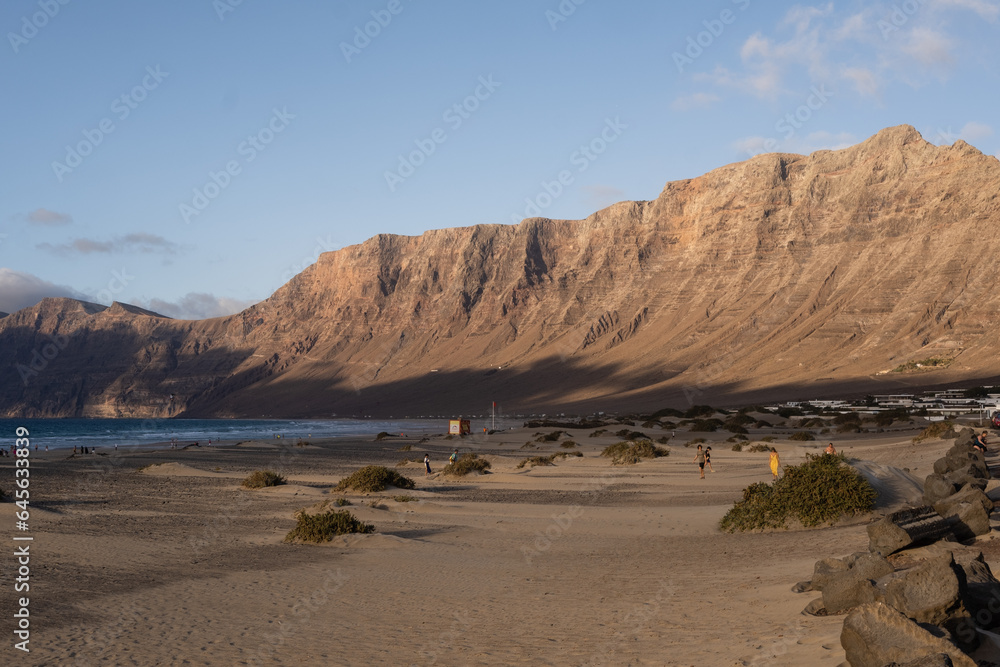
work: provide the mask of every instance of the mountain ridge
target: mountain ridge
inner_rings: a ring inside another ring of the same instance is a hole
[[[1000,216],[1000,163],[964,142],[938,148],[906,125],[885,129],[854,147],[808,155],[768,154],[721,167],[698,177],[667,183],[655,200],[617,203],[578,221],[530,218],[517,225],[488,225],[432,230],[418,236],[375,235],[362,243],[325,254],[262,302],[232,316],[199,321],[172,320],[122,303],[107,307],[51,298],[0,320],[0,410],[10,416],[331,416],[477,412],[494,400],[523,412],[635,408],[767,396],[796,387],[826,391],[820,379],[844,391],[864,385],[892,387],[998,376],[996,317],[1000,304],[989,288],[1000,278],[983,251]],[[929,355],[947,357],[950,366],[917,375],[880,373]],[[48,344],[59,349],[50,360],[43,354]]]

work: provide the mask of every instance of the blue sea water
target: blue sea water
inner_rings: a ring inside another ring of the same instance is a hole
[[[208,440],[226,440],[272,439],[279,435],[284,439],[302,439],[326,437],[372,435],[384,431],[394,434],[403,433],[417,435],[446,432],[448,422],[440,420],[355,420],[347,419],[311,420],[192,419],[0,419],[0,447],[13,444],[17,427],[28,429],[31,447],[63,449],[79,446],[106,448],[139,446],[170,441],[175,438],[180,445],[195,443],[206,444]]]

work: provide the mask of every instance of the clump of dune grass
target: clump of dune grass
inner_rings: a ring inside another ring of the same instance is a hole
[[[410,444],[406,444],[402,446],[396,451],[405,452],[411,451],[412,447],[412,445]]]
[[[341,480],[335,488],[336,491],[343,491],[349,489],[365,493],[384,491],[389,485],[402,489],[415,489],[415,483],[410,479],[384,466],[370,465],[355,472],[348,477]]]
[[[297,541],[315,543],[321,543],[329,541],[338,535],[360,533],[374,533],[374,526],[362,522],[355,517],[346,510],[332,511],[311,515],[301,509],[295,515],[298,524],[285,536],[284,542],[293,542]]]
[[[407,465],[410,461],[410,459],[406,458],[401,459],[396,465],[396,467],[402,467]]]
[[[607,429],[598,429],[590,433],[588,437],[598,437],[607,432]]]
[[[536,438],[536,442],[553,442],[558,441],[564,432],[565,431],[558,430],[545,434],[539,434]]]
[[[952,439],[958,437],[954,429],[954,423],[950,421],[939,421],[931,424],[923,430],[911,440],[915,443],[918,443],[928,439]]]
[[[531,442],[526,442],[525,444],[520,447],[520,449],[537,449],[537,445]]]
[[[455,463],[445,466],[442,470],[442,474],[446,475],[459,477],[467,475],[474,472],[479,473],[483,473],[491,467],[489,461],[479,458],[477,454],[471,453],[465,453]]]
[[[393,496],[393,500],[401,503],[412,502],[417,501],[417,498],[407,495],[396,495],[398,496]]]
[[[269,470],[259,470],[253,472],[242,481],[242,487],[249,489],[254,489],[278,486],[286,483],[285,477]]]
[[[560,443],[560,447],[568,449],[580,446],[574,441],[572,440],[568,440]]]
[[[521,460],[517,466],[519,470],[527,466],[533,467],[538,466],[552,466],[554,465],[552,457],[547,456],[538,456],[534,457],[529,457]]]
[[[786,528],[793,519],[807,527],[835,523],[841,516],[851,516],[871,511],[878,495],[864,477],[848,465],[843,455],[824,454],[816,456],[808,455],[806,461],[798,466],[786,466],[783,476],[772,484],[758,482],[744,489],[743,498],[724,516],[719,525],[721,529],[728,532]]]
[[[797,441],[814,441],[815,437],[811,433],[807,431],[797,431],[789,436],[788,440]]]
[[[602,456],[612,459],[612,465],[629,465],[638,463],[645,458],[656,458],[669,455],[669,450],[655,445],[650,440],[641,440],[639,441],[623,441],[606,447],[602,452]]]
[[[747,448],[747,452],[748,451],[752,453],[769,452],[771,448],[767,445],[763,443],[754,443]]]
[[[732,451],[734,451],[739,452],[743,450],[743,446],[741,442],[737,441],[732,446]]]
[[[333,501],[334,505],[338,507],[350,506],[353,504],[346,498],[340,497]]]
[[[540,466],[549,466],[554,465],[554,460],[570,457],[583,457],[582,453],[578,451],[570,452],[556,452],[547,456],[539,456],[526,458],[519,462],[517,468],[520,469],[530,465],[531,467]]]

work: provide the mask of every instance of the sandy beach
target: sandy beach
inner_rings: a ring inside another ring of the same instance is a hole
[[[579,446],[565,449],[559,442],[534,442],[536,435],[556,429],[518,429],[486,436],[414,438],[313,440],[307,446],[267,441],[89,456],[54,451],[32,453],[31,654],[3,647],[6,664],[56,665],[500,665],[840,665],[845,659],[839,640],[843,616],[816,618],[799,613],[814,595],[791,593],[792,584],[810,577],[815,560],[867,550],[866,517],[819,529],[743,534],[721,533],[716,524],[749,483],[770,480],[767,453],[732,452],[727,433],[679,433],[667,444],[671,455],[630,466],[613,466],[599,451],[620,439],[609,433],[589,438],[592,428],[567,433]],[[920,425],[904,425],[879,433],[820,436],[816,442],[790,442],[779,428],[775,443],[784,464],[796,464],[831,440],[872,476],[881,492],[878,513],[919,497],[919,484],[949,441],[911,442]],[[375,534],[341,537],[325,545],[284,544],[295,511],[339,498],[347,497],[352,514],[376,527]],[[393,467],[415,480],[416,490],[372,494],[330,493],[340,479],[370,462]],[[488,458],[491,473],[456,479],[438,474],[455,447]],[[268,468],[288,476],[288,485],[252,491],[239,487],[248,472]],[[713,445],[713,471],[701,480],[688,442],[698,435]],[[522,459],[562,451],[582,452],[547,466],[517,468]],[[11,559],[6,559],[0,606],[14,609]],[[977,540],[994,570],[1000,568],[1000,549],[990,535]],[[13,527],[15,506],[0,504],[0,520]],[[13,480],[12,459],[0,459],[3,480]],[[430,453],[434,474],[423,474],[423,453]],[[4,613],[3,633],[10,638],[14,619]],[[657,439],[671,432],[642,428]]]

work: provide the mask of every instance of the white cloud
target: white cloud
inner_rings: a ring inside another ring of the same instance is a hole
[[[853,83],[856,90],[861,94],[867,97],[878,97],[881,89],[881,85],[878,76],[868,68],[864,67],[847,67],[842,72],[842,76]]]
[[[906,44],[900,49],[907,55],[925,65],[933,67],[935,66],[950,65],[955,62],[951,52],[952,46],[951,40],[941,33],[930,29],[921,27],[912,29]]]
[[[6,268],[0,268],[0,311],[12,313],[23,308],[33,306],[45,297],[65,297],[78,299],[89,300],[87,296],[67,286],[55,284],[44,280],[34,275]]]
[[[965,141],[970,144],[979,140],[987,138],[994,134],[993,128],[989,125],[974,121],[970,121],[963,126],[959,132],[959,136]]]
[[[624,190],[613,186],[599,185],[585,185],[581,189],[586,196],[586,200],[589,205],[595,208],[601,208],[623,200],[625,196]]]
[[[990,22],[995,22],[1000,16],[1000,5],[984,0],[933,0],[934,6],[945,8],[955,8],[971,10],[976,13],[982,18]]]
[[[836,150],[843,149],[858,143],[856,138],[851,134],[846,132],[836,133],[825,131],[817,131],[804,136],[794,135],[786,139],[779,137],[749,136],[739,139],[733,143],[733,148],[737,150],[744,158],[764,153],[789,153],[806,155],[819,150]]]
[[[24,216],[25,221],[33,224],[48,225],[57,225],[68,224],[72,222],[72,216],[66,214],[60,213],[43,208],[39,208]]]
[[[697,109],[709,108],[716,102],[722,101],[720,97],[709,93],[699,92],[688,95],[683,95],[674,100],[671,106],[672,109],[680,111],[687,111]]]
[[[205,319],[230,315],[237,313],[258,302],[215,296],[210,294],[191,292],[175,302],[171,302],[154,298],[144,304],[137,304],[144,308],[173,318],[190,320]]]
[[[178,245],[160,236],[146,233],[131,233],[116,238],[110,241],[101,241],[84,238],[79,238],[67,243],[57,244],[45,243],[37,244],[36,248],[59,255],[106,253],[157,253],[174,254],[180,249]]]

